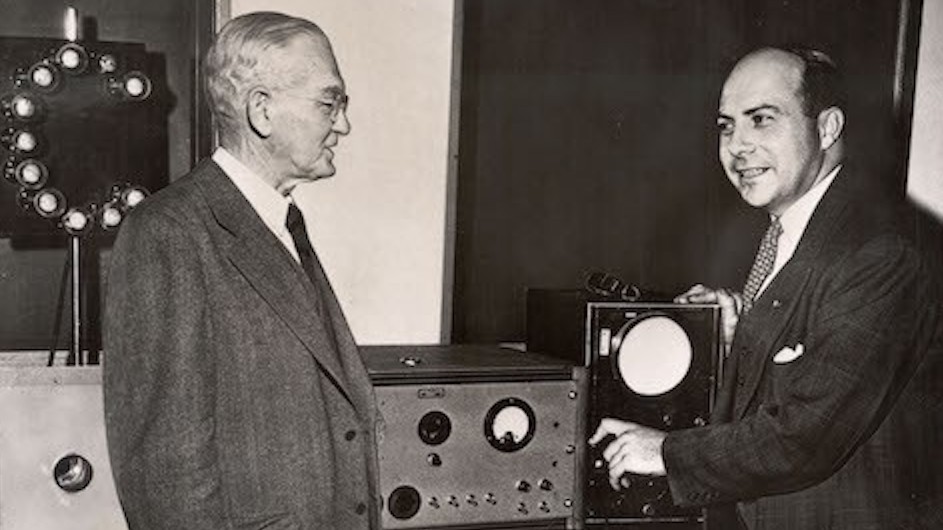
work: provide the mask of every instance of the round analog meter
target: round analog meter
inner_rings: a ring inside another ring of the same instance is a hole
[[[527,402],[517,398],[509,397],[499,401],[490,408],[485,418],[484,429],[485,437],[492,446],[502,452],[512,452],[520,450],[530,442],[534,435],[536,428],[536,417],[532,408]]]

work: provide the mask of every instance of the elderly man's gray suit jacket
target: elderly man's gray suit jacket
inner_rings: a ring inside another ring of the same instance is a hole
[[[205,160],[188,175],[146,200],[130,215],[119,234],[109,264],[104,333],[104,385],[107,437],[119,498],[132,529],[203,530],[242,529],[362,529],[378,527],[375,424],[377,417],[372,387],[342,312],[322,271],[316,288],[302,268],[268,229],[228,177],[213,161]]]

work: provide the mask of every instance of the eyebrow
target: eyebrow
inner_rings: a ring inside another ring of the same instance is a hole
[[[771,104],[763,104],[747,109],[741,113],[746,116],[750,116],[758,112],[766,110],[768,111],[772,111],[778,114],[782,114],[782,110],[779,106]],[[718,114],[718,119],[733,119],[733,117],[720,112]]]
[[[321,94],[325,96],[334,97],[344,95],[345,91],[341,86],[337,85],[333,85],[326,87],[321,90]]]

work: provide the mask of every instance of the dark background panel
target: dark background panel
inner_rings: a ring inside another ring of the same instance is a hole
[[[131,182],[149,189],[158,189],[166,184],[168,172],[167,114],[174,101],[167,88],[163,55],[146,53],[143,44],[84,40],[79,46],[88,56],[89,65],[79,76],[60,71],[55,90],[41,90],[21,82],[32,66],[54,60],[56,50],[72,44],[64,39],[0,36],[0,93],[5,99],[17,94],[27,94],[37,102],[39,118],[24,122],[4,116],[1,123],[13,129],[29,131],[41,140],[37,149],[29,153],[13,153],[3,148],[0,153],[7,156],[6,167],[14,167],[23,160],[32,159],[44,165],[48,179],[42,188],[61,191],[66,208],[106,202],[112,185],[122,182]],[[38,237],[63,235],[55,220],[39,216],[34,208],[22,209],[23,196],[19,185],[0,185],[0,237],[11,237],[14,248],[34,246]],[[149,96],[138,101],[130,101],[108,90],[110,80],[118,80],[133,72],[143,72],[150,84]],[[112,56],[117,66],[113,73],[99,73],[97,57]]]
[[[650,291],[674,294],[697,282],[740,287],[765,224],[765,215],[744,205],[718,165],[715,129],[717,97],[728,68],[741,54],[761,44],[804,43],[829,51],[850,75],[852,100],[848,113],[852,144],[868,166],[900,168],[906,153],[899,101],[895,99],[899,14],[903,0],[853,1],[834,0],[572,1],[556,0],[473,0],[464,2],[463,57],[453,334],[454,342],[520,341],[524,339],[525,299],[527,288],[579,288],[590,271],[606,271]],[[903,173],[889,174],[880,184],[902,190]]]
[[[84,32],[79,38],[142,44],[146,50],[162,67],[166,82],[166,160],[155,160],[154,164],[164,168],[163,183],[188,171],[196,157],[209,151],[208,115],[197,90],[197,60],[213,33],[215,4],[212,0],[151,2],[142,0],[32,0],[28,2],[2,1],[3,16],[0,20],[0,35],[12,37],[64,38],[63,23],[66,8],[70,6],[77,8]],[[61,294],[60,283],[67,254],[66,242],[62,238],[55,240],[31,241],[0,239],[0,350],[45,349],[56,343],[63,348],[68,342],[69,303],[66,299],[63,330],[57,341],[53,341],[52,331]],[[99,269],[107,260],[107,241],[100,241],[102,251],[88,252],[89,310],[86,316],[91,322],[89,345],[97,345],[98,333],[94,328],[101,291],[98,285],[100,276]]]

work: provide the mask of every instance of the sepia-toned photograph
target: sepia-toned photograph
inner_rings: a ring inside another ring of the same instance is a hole
[[[0,530],[943,530],[943,2],[928,0],[0,0]]]

